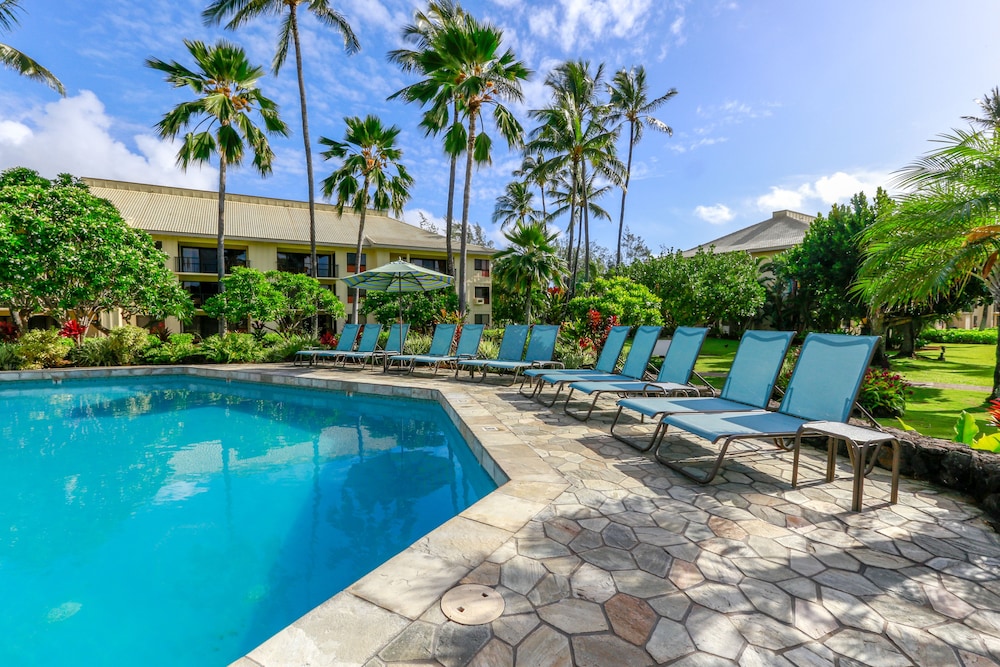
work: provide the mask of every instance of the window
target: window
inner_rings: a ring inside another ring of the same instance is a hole
[[[219,282],[182,282],[182,287],[188,291],[193,301],[195,306],[199,308],[203,306],[205,300],[219,293]]]
[[[216,248],[194,247],[187,247],[181,246],[178,260],[178,273],[218,273],[218,256]],[[226,273],[230,273],[233,267],[240,266],[244,267],[248,266],[245,249],[235,249],[225,248],[224,253]]]
[[[474,259],[474,271],[478,272],[483,277],[490,277],[490,259]]]
[[[490,304],[490,287],[475,287],[474,296],[476,300],[476,304],[479,304],[480,300],[482,300],[482,304]]]
[[[367,270],[366,264],[367,260],[367,253],[361,253],[361,264],[360,268],[356,268],[356,261],[357,253],[347,253],[347,272],[350,274],[361,271]]]
[[[277,266],[279,271],[312,275],[311,266],[311,255],[307,253],[300,253],[277,251]],[[330,254],[317,254],[318,276],[327,278],[336,277],[336,266],[334,262],[334,256]]]
[[[411,257],[410,262],[415,265],[441,273],[447,273],[446,260],[444,259],[421,258]]]
[[[348,293],[347,304],[354,304],[354,295],[356,291],[359,296],[359,300],[364,299],[366,294],[366,290],[357,290],[353,288],[348,288]]]
[[[490,322],[490,316],[487,314],[475,314],[474,317],[474,324],[480,324],[488,326]]]

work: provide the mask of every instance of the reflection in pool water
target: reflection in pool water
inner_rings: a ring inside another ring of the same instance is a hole
[[[68,664],[225,665],[496,488],[437,403],[177,377],[131,377],[114,379],[15,384],[0,390],[0,514],[0,587],[6,599],[0,610],[0,665]]]

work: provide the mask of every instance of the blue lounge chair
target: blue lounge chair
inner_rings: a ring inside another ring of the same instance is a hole
[[[342,357],[344,364],[348,361],[358,362],[362,367],[370,362],[373,367],[377,360],[385,360],[388,355],[400,353],[409,329],[409,324],[402,324],[396,323],[391,325],[385,348],[381,349],[377,347],[373,350],[368,350],[366,338],[370,325],[367,324],[357,351],[344,353]],[[378,334],[375,336],[377,342]]]
[[[426,354],[418,355],[411,354],[407,355],[401,354],[394,354],[389,357],[384,367],[384,371],[391,369],[395,364],[401,369],[406,369],[411,373],[417,364],[432,364],[449,356],[458,325],[449,323],[438,323],[435,328],[430,347]]]
[[[531,330],[526,351],[522,360],[514,361],[492,360],[487,362],[483,367],[481,381],[485,378],[489,370],[504,371],[514,371],[511,386],[516,382],[521,372],[527,369],[561,368],[563,364],[552,360],[559,331],[559,325],[534,325]]]
[[[527,384],[533,388],[529,395],[534,398],[538,397],[545,383],[535,379],[542,375],[547,375],[551,377],[558,375],[584,376],[613,374],[631,326],[615,326],[610,329],[600,354],[593,369],[561,369],[557,371],[550,368],[533,368],[525,369],[522,374],[522,381],[519,391],[523,394],[524,385]]]
[[[558,399],[563,387],[572,382],[591,380],[609,381],[607,382],[641,380],[645,372],[660,332],[661,326],[639,326],[634,337],[631,348],[627,356],[620,374],[611,373],[605,374],[568,374],[564,371],[556,371],[538,376],[538,383],[556,385],[556,392],[551,402],[546,405],[552,406]]]
[[[664,427],[655,449],[655,457],[663,464],[700,483],[707,483],[715,477],[731,442],[746,439],[772,439],[785,452],[789,447],[783,444],[785,439],[795,439],[792,447],[795,451],[793,481],[796,477],[798,458],[798,432],[803,426],[816,421],[846,422],[850,417],[865,373],[879,337],[811,333],[803,344],[778,412],[736,412],[676,414],[663,416]],[[721,449],[712,467],[705,474],[696,474],[681,462],[662,457],[664,435],[669,425],[715,443],[722,441]]]
[[[336,351],[327,355],[320,355],[321,357],[330,358],[333,363],[340,362],[342,366],[346,366],[348,361],[360,362],[363,363],[367,356],[375,351],[382,328],[381,324],[376,323],[372,324],[365,324],[363,328],[361,337],[358,343],[357,350]]]
[[[529,325],[509,325],[505,328],[496,359],[464,359],[456,360],[455,378],[459,378],[460,371],[467,370],[472,377],[477,370],[483,369],[485,378],[485,369],[488,364],[497,361],[522,361],[525,350],[525,345],[529,331]]]
[[[588,420],[594,411],[597,401],[603,394],[612,393],[620,396],[682,393],[690,395],[698,395],[699,389],[689,383],[697,357],[707,334],[707,327],[678,327],[675,331],[665,355],[660,371],[655,381],[648,382],[643,380],[617,381],[585,380],[572,382],[564,406],[564,411],[571,416],[582,421]],[[582,415],[569,411],[569,403],[574,391],[594,396],[587,411]]]
[[[357,336],[361,326],[357,324],[345,324],[337,344],[332,350],[315,349],[303,350],[297,352],[293,361],[293,365],[300,365],[300,362],[307,362],[310,366],[316,363],[319,357],[326,357],[338,353],[352,350],[357,339]]]
[[[619,409],[609,431],[615,438],[641,451],[646,451],[656,443],[664,422],[659,421],[647,445],[641,445],[614,432],[624,409],[639,412],[643,419],[647,417],[657,418],[667,414],[698,412],[720,412],[757,411],[766,409],[775,383],[795,332],[769,331],[746,331],[743,335],[721,393],[719,397],[688,396],[674,397],[642,397],[626,398],[618,401]]]

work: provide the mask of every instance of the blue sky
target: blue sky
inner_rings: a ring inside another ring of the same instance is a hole
[[[653,97],[675,87],[680,92],[656,114],[674,129],[673,137],[649,131],[637,149],[625,223],[653,248],[687,248],[765,219],[783,207],[815,215],[858,191],[889,183],[892,173],[931,148],[935,136],[966,124],[960,117],[978,112],[975,100],[1000,83],[1000,42],[995,36],[1000,4],[989,0],[946,3],[929,0],[866,1],[670,2],[659,0],[475,0],[462,3],[470,12],[503,27],[508,44],[535,73],[525,87],[525,102],[514,107],[528,128],[527,110],[546,104],[545,74],[564,59],[604,62],[608,71],[645,64]],[[276,25],[266,18],[234,33],[202,26],[199,15],[208,0],[104,0],[92,4],[59,0],[24,0],[20,27],[0,38],[36,59],[62,79],[69,95],[64,99],[42,85],[0,70],[0,168],[24,164],[48,176],[63,173],[215,190],[218,174],[212,167],[181,172],[175,165],[176,146],[157,139],[152,125],[185,95],[164,83],[161,74],[143,66],[146,57],[189,62],[183,38],[213,41],[223,36],[244,46],[254,62],[269,66],[276,41]],[[400,126],[404,160],[417,180],[403,219],[415,223],[421,214],[442,222],[445,210],[448,166],[437,139],[422,136],[418,108],[385,99],[413,80],[386,62],[386,51],[401,45],[399,33],[419,4],[411,0],[332,0],[352,24],[363,46],[360,54],[346,56],[337,35],[307,18],[304,22],[304,51],[312,137],[342,138],[344,116],[374,113]],[[294,135],[272,143],[278,157],[274,175],[262,181],[250,167],[230,173],[230,192],[304,200],[307,194],[293,68],[288,64],[278,77],[262,81],[264,92],[279,102]],[[493,164],[476,172],[471,217],[501,239],[490,219],[495,202],[521,158],[497,143]],[[598,243],[613,248],[620,199],[617,192],[602,201],[616,223],[595,223],[592,233]],[[333,170],[314,152],[318,180]]]

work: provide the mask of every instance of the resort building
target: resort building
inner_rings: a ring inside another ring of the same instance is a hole
[[[216,240],[218,224],[218,193],[84,177],[92,193],[113,203],[129,225],[147,232],[168,256],[169,267],[191,294],[197,307],[207,298],[218,293]],[[308,203],[227,193],[225,215],[226,271],[239,266],[311,274]],[[366,214],[364,250],[360,259],[360,269],[374,268],[398,258],[443,273],[446,269],[445,237],[388,217],[384,212],[370,211]],[[346,210],[342,217],[332,204],[315,203],[318,280],[340,298],[349,314],[354,295],[338,278],[354,274],[359,261],[356,256],[359,216]],[[470,322],[489,324],[491,317],[491,259],[494,249],[470,244],[468,248],[467,282],[468,312]],[[217,321],[200,312],[190,324],[168,321],[167,329],[208,335],[217,332]],[[323,326],[335,330],[344,322],[326,321]],[[120,322],[107,323],[116,327]]]
[[[801,243],[815,216],[788,210],[773,211],[771,218],[699,245],[683,252],[685,256],[694,255],[698,249],[708,250],[713,247],[716,253],[740,251],[748,252],[753,258],[770,257]]]

